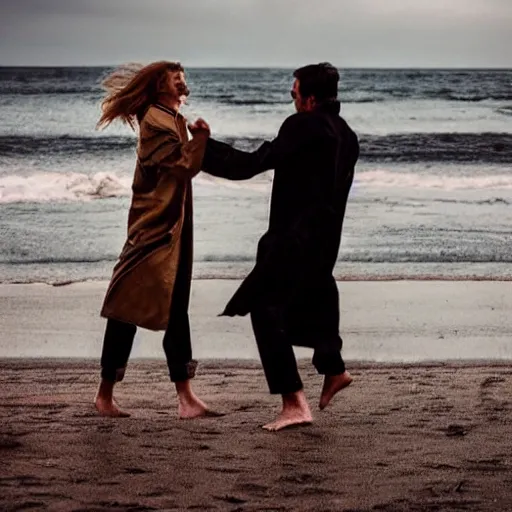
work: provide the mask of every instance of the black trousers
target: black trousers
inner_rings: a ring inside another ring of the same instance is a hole
[[[169,320],[163,339],[163,348],[165,353],[171,381],[175,382],[184,381],[194,377],[198,361],[192,360],[192,354],[190,328],[188,312],[189,300],[189,290],[188,273],[179,268],[174,288]],[[101,360],[101,378],[113,382],[119,381],[123,379],[126,366],[131,352],[137,326],[112,319],[108,319],[104,339]]]
[[[331,278],[321,283],[317,281],[302,290],[286,306],[273,304],[258,305],[251,313],[251,321],[267,383],[271,394],[286,394],[301,390],[303,386],[297,367],[293,346],[303,346],[313,348],[314,352],[312,362],[320,375],[337,375],[345,372],[345,365],[341,355],[342,340],[339,334],[339,303],[338,292],[335,280]]]

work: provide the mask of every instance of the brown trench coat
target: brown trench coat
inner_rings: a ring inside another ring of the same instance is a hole
[[[163,330],[167,327],[174,285],[178,271],[187,273],[190,284],[192,270],[192,177],[200,170],[205,150],[207,137],[197,136],[189,141],[184,116],[160,105],[152,105],[140,123],[136,168],[132,188],[133,194],[128,219],[128,237],[113,272],[101,312],[101,316],[118,320],[152,330]]]

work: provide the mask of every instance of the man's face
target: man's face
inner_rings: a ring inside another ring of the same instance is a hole
[[[304,111],[303,108],[303,103],[302,98],[300,94],[299,87],[299,81],[300,80],[296,79],[293,84],[292,90],[291,91],[291,95],[293,99],[295,107],[297,112],[301,112]]]
[[[180,71],[176,71],[174,72],[168,72],[167,87],[167,92],[173,99],[183,101],[188,96],[190,92],[187,86],[184,72]]]
[[[296,79],[293,84],[292,90],[290,91],[293,99],[295,107],[297,112],[305,112],[313,110],[315,105],[315,101],[313,97],[304,98],[300,93],[300,83],[298,79]]]

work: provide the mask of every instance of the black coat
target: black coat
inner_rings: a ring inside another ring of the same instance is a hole
[[[254,152],[239,151],[224,143],[209,138],[202,168],[207,173],[232,180],[248,179],[266,170],[275,169],[270,207],[269,228],[259,242],[255,266],[224,309],[223,316],[245,315],[259,307],[272,307],[288,312],[288,317],[309,316],[313,325],[324,321],[324,315],[338,317],[338,293],[332,274],[339,250],[343,220],[354,173],[354,168],[359,155],[359,146],[357,137],[340,115],[340,104],[336,101],[320,106],[312,112],[297,113],[287,118],[273,141],[264,143]]]

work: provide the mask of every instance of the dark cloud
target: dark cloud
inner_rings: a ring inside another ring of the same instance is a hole
[[[18,1],[3,2],[0,6],[0,14],[11,19],[15,18],[36,19],[42,16],[44,17],[51,16],[55,14],[67,14],[79,16],[85,14],[93,14],[109,4],[108,0],[105,3],[98,0],[83,0],[85,1],[73,0],[16,0]]]
[[[190,65],[246,66],[257,65],[294,66],[310,61],[329,60],[341,66],[512,66],[512,29],[512,0],[421,0],[406,3],[402,0],[321,0],[315,3],[298,0],[61,0],[19,0],[0,3],[0,65],[27,64],[113,64],[127,60],[179,59]]]

